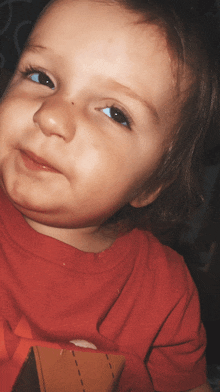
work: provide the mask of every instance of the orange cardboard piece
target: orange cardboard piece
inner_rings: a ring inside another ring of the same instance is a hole
[[[76,351],[54,349],[38,346],[34,346],[33,350],[39,382],[40,392],[59,392],[63,391],[86,392],[111,392],[116,391],[125,362],[125,358],[120,355],[107,354],[94,352]],[[22,389],[13,389],[16,391],[22,391]],[[17,380],[17,386],[19,383]]]

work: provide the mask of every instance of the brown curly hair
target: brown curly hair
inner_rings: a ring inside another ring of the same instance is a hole
[[[115,3],[131,11],[142,14],[143,18],[141,23],[156,24],[166,36],[168,47],[177,66],[176,81],[177,89],[183,75],[184,69],[188,68],[192,77],[188,87],[180,98],[181,108],[178,121],[172,133],[172,141],[167,149],[153,174],[146,181],[144,189],[147,195],[162,186],[162,190],[156,200],[151,204],[145,207],[137,208],[127,205],[120,210],[104,223],[103,228],[116,228],[123,231],[131,230],[137,228],[150,230],[164,242],[172,236],[191,216],[193,211],[203,200],[201,189],[201,163],[203,155],[203,146],[206,135],[212,132],[218,126],[219,100],[219,83],[218,79],[219,71],[218,50],[217,46],[218,38],[218,28],[214,17],[198,14],[192,9],[186,7],[186,3],[161,0],[94,0],[110,4]]]
[[[121,209],[101,225],[101,229],[107,230],[108,233],[125,232],[137,228],[144,230],[149,230],[162,241],[169,244],[173,243],[173,237],[184,228],[186,223],[191,217],[194,211],[204,200],[201,188],[202,165],[204,145],[207,135],[215,133],[219,126],[219,71],[218,46],[220,41],[219,28],[216,18],[211,14],[202,15],[192,6],[193,0],[178,1],[174,0],[91,0],[91,1],[103,3],[110,6],[116,4],[141,16],[140,23],[152,24],[158,26],[165,35],[176,72],[176,81],[179,117],[171,134],[168,145],[154,173],[146,181],[141,191],[148,195],[152,193],[161,187],[161,192],[155,201],[145,207],[135,208],[128,204]],[[181,81],[185,75],[186,68],[189,70],[188,86],[184,92],[180,92]],[[56,0],[51,0],[43,12]]]

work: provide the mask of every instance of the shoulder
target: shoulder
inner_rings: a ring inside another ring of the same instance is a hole
[[[135,230],[134,235],[134,240],[138,247],[136,262],[136,269],[141,271],[142,277],[141,279],[143,292],[148,291],[150,286],[154,297],[157,297],[159,302],[164,303],[165,307],[172,306],[183,298],[183,302],[189,302],[193,296],[198,297],[197,290],[186,265],[182,256],[180,256],[177,252],[170,248],[161,244],[151,233],[142,231]]]
[[[141,232],[137,232],[140,248],[139,255],[139,264],[142,270],[141,291],[138,296],[136,303],[142,311],[140,319],[141,323],[137,326],[138,332],[141,336],[141,324],[148,331],[148,337],[151,333],[153,337],[151,344],[151,352],[146,364],[154,383],[155,390],[162,390],[165,384],[168,390],[170,384],[172,390],[180,390],[192,392],[208,392],[209,388],[203,385],[197,389],[188,390],[193,385],[205,382],[205,365],[204,361],[205,337],[204,330],[201,324],[198,295],[197,290],[186,265],[182,257],[176,252],[170,248],[161,244],[156,238],[149,233]],[[142,343],[146,340],[144,333],[142,336]]]
[[[169,280],[175,280],[180,277],[184,285],[189,279],[191,280],[189,272],[184,260],[182,256],[180,255],[174,250],[169,247],[164,245],[160,243],[160,241],[149,232],[135,230],[134,236],[135,242],[138,246],[138,256],[141,257],[142,261],[146,268],[159,277],[168,279]]]

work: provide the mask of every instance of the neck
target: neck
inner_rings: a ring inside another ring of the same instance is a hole
[[[78,249],[85,252],[99,253],[109,248],[114,242],[116,238],[116,235],[108,235],[102,230],[96,227],[82,228],[77,229],[65,228],[60,228],[48,226],[32,220],[26,217],[23,217],[26,221],[33,229],[41,234],[46,235],[53,238],[65,243]]]

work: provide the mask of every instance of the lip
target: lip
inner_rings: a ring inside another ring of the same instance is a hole
[[[44,159],[38,156],[32,152],[30,151],[24,150],[20,150],[20,153],[25,166],[29,169],[36,171],[47,171],[59,173],[59,171],[57,170],[52,166]]]

